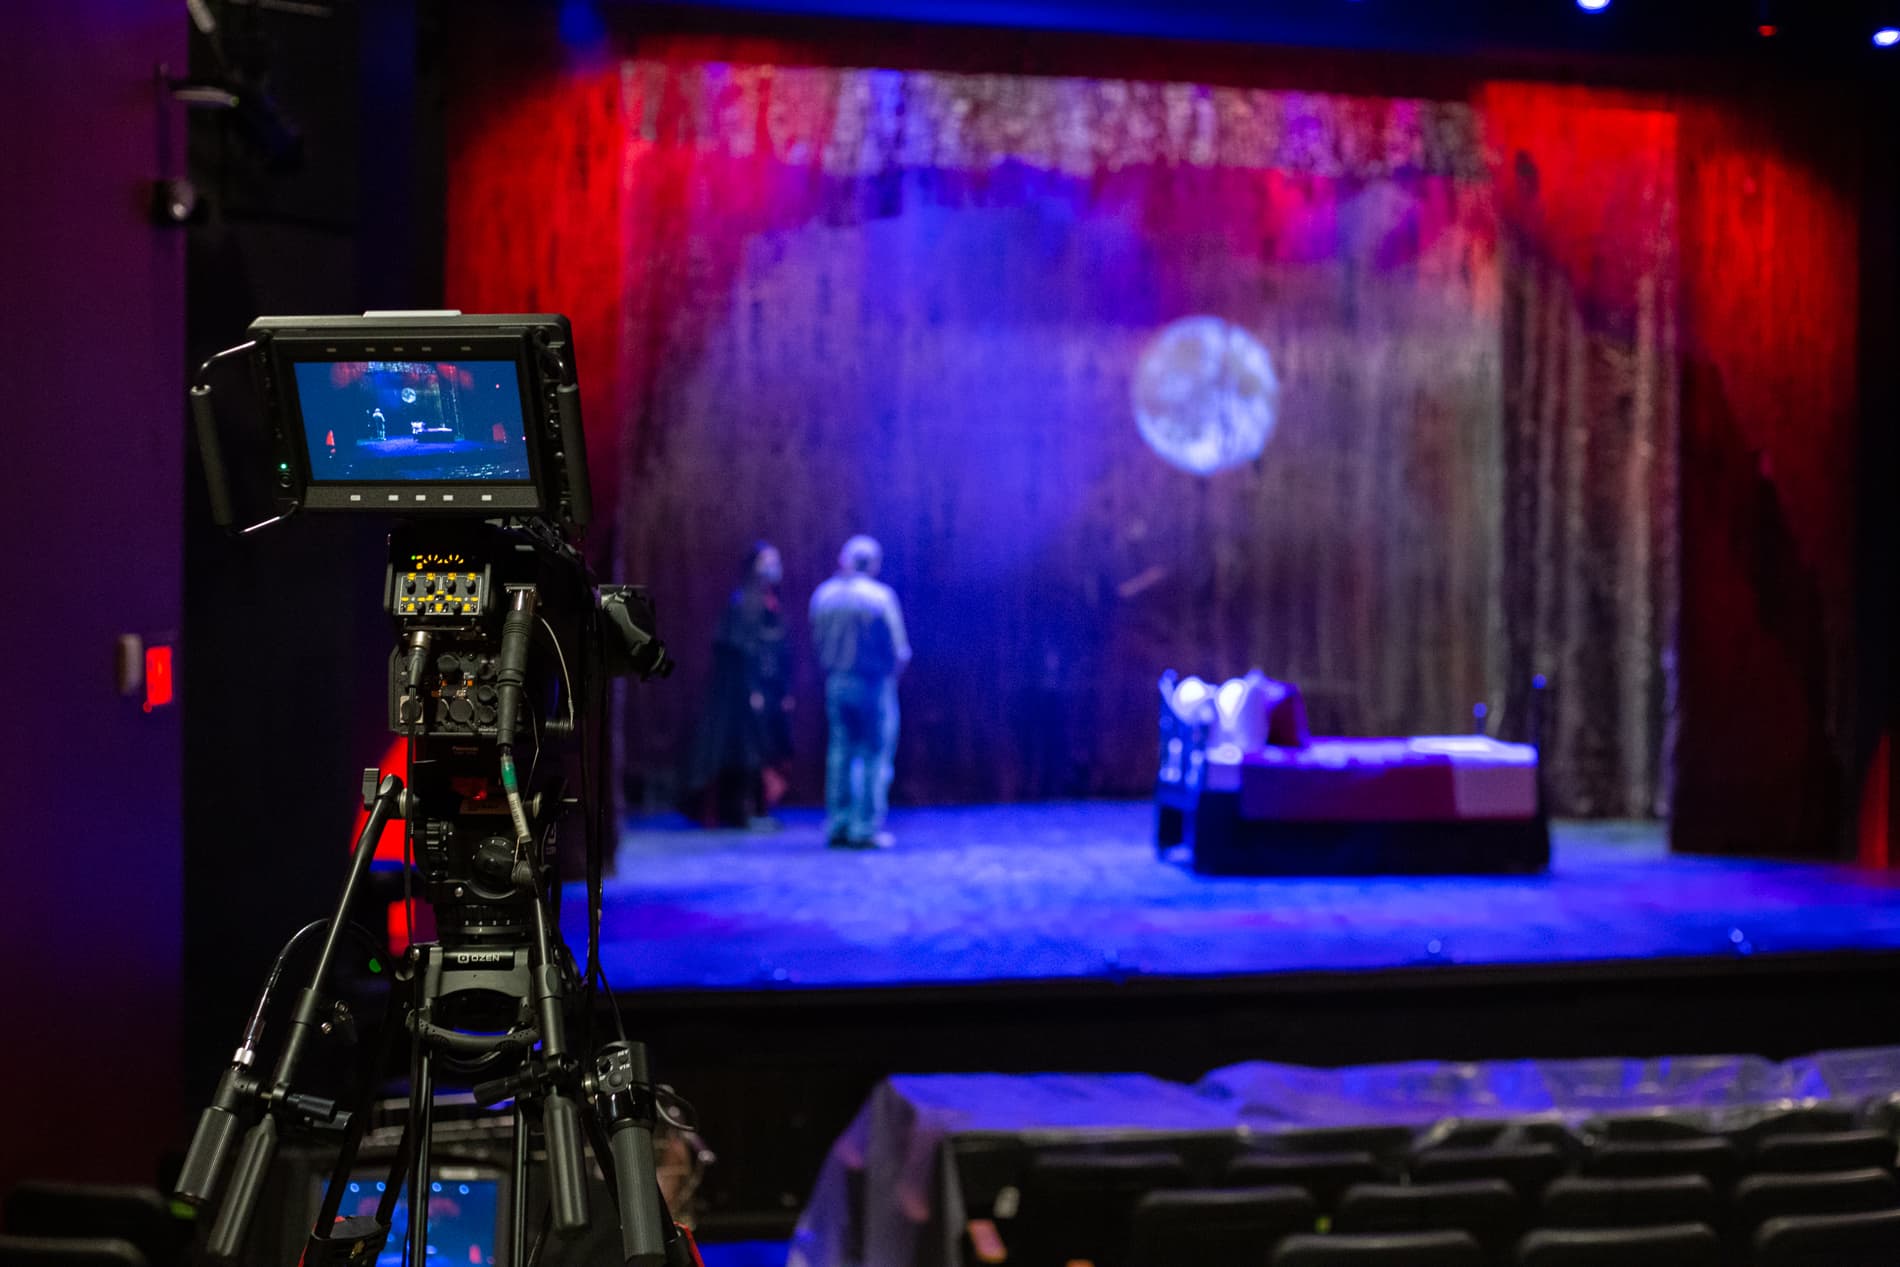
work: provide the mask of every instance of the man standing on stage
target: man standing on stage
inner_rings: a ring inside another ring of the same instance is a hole
[[[814,591],[810,610],[814,644],[826,674],[825,694],[829,735],[826,782],[827,842],[834,847],[889,848],[894,840],[883,830],[899,725],[897,678],[911,657],[899,603],[892,589],[875,579],[881,565],[882,549],[874,539],[860,534],[849,539],[839,555],[839,571]]]

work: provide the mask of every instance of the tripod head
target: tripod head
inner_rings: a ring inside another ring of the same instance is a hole
[[[523,940],[529,929],[527,903],[538,899],[540,873],[553,862],[569,786],[580,779],[601,787],[605,771],[579,766],[596,758],[580,741],[600,691],[602,636],[610,632],[579,554],[555,537],[487,522],[401,524],[392,535],[383,591],[395,634],[388,664],[388,716],[391,729],[409,740],[408,784],[415,799],[407,834],[445,947]]]

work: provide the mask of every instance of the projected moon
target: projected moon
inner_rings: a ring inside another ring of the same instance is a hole
[[[1246,330],[1214,316],[1195,316],[1172,322],[1149,343],[1139,358],[1131,389],[1133,411],[1142,437],[1160,457],[1179,468],[1203,476],[1253,460],[1262,452],[1276,426],[1279,384],[1266,348]]]

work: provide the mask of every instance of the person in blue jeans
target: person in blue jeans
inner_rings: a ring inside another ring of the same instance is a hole
[[[892,589],[876,579],[883,556],[876,540],[860,534],[851,538],[840,551],[838,572],[815,590],[810,607],[813,642],[826,675],[825,693],[829,738],[826,777],[827,836],[829,845],[844,848],[889,848],[894,841],[884,827],[899,727],[897,680],[911,656],[900,605]]]

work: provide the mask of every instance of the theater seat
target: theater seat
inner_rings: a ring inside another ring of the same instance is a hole
[[[1539,1223],[1554,1228],[1622,1228],[1694,1223],[1720,1226],[1723,1212],[1722,1202],[1708,1180],[1696,1174],[1640,1179],[1557,1178],[1545,1189]]]
[[[116,1238],[77,1238],[22,1236],[0,1233],[0,1267],[151,1267],[150,1263],[130,1242]]]
[[[1528,1235],[1518,1246],[1515,1261],[1520,1267],[1722,1267],[1721,1244],[1714,1230],[1705,1225],[1687,1224],[1631,1229],[1541,1229]]]
[[[1683,1174],[1700,1174],[1719,1190],[1725,1190],[1740,1171],[1740,1153],[1734,1144],[1725,1138],[1709,1137],[1646,1141],[1613,1141],[1599,1145],[1585,1156],[1582,1169],[1587,1176],[1609,1178],[1633,1178]]]
[[[1312,1194],[1323,1212],[1330,1212],[1347,1189],[1355,1184],[1380,1182],[1390,1177],[1386,1169],[1367,1151],[1347,1151],[1298,1155],[1259,1153],[1243,1154],[1230,1164],[1226,1179],[1231,1184],[1249,1186],[1297,1186]]]
[[[1488,1260],[1476,1241],[1463,1232],[1448,1231],[1401,1234],[1355,1235],[1302,1235],[1288,1238],[1272,1256],[1269,1267],[1485,1267]]]
[[[1153,1192],[1142,1198],[1134,1210],[1129,1260],[1132,1267],[1176,1267],[1190,1263],[1198,1267],[1261,1267],[1274,1246],[1288,1236],[1312,1231],[1319,1212],[1312,1196],[1300,1188],[1272,1187],[1255,1189],[1183,1190]]]
[[[30,1180],[18,1183],[7,1195],[4,1207],[4,1231],[17,1237],[111,1239],[127,1241],[154,1267],[165,1267],[185,1261],[192,1225],[177,1218],[157,1191],[148,1187]]]
[[[1758,1174],[1745,1177],[1736,1185],[1733,1198],[1737,1227],[1746,1234],[1771,1219],[1784,1216],[1856,1213],[1900,1207],[1900,1186],[1889,1172],[1875,1168],[1851,1171],[1798,1174]]]
[[[1889,1267],[1900,1262],[1900,1209],[1847,1214],[1788,1216],[1768,1220],[1757,1232],[1753,1241],[1752,1267]]]
[[[1032,1159],[1024,1174],[1016,1235],[1028,1263],[1060,1265],[1084,1259],[1100,1267],[1119,1267],[1126,1262],[1134,1208],[1140,1200],[1153,1190],[1186,1187],[1190,1179],[1184,1161],[1174,1152],[1156,1150],[1124,1153],[1067,1151],[1042,1153]]]
[[[1382,1233],[1432,1231],[1460,1231],[1469,1234],[1491,1257],[1500,1254],[1517,1240],[1525,1228],[1523,1205],[1515,1190],[1502,1179],[1485,1179],[1436,1184],[1388,1185],[1355,1185],[1343,1195],[1333,1220],[1333,1230],[1340,1233]]]
[[[1881,1132],[1870,1130],[1845,1130],[1841,1131],[1785,1133],[1765,1137],[1757,1147],[1751,1167],[1758,1171],[1779,1173],[1854,1170],[1868,1168],[1895,1169],[1896,1147],[1893,1139]]]
[[[1477,1147],[1443,1147],[1426,1150],[1414,1156],[1409,1169],[1412,1179],[1420,1184],[1492,1178],[1506,1180],[1523,1197],[1529,1199],[1568,1168],[1562,1150],[1550,1143],[1523,1143]]]
[[[1380,1159],[1401,1156],[1411,1147],[1414,1133],[1410,1127],[1389,1125],[1310,1128],[1280,1131],[1257,1138],[1256,1151],[1279,1154],[1307,1154],[1355,1151],[1368,1153]]]
[[[1720,1132],[1727,1135],[1743,1147],[1745,1153],[1751,1152],[1768,1138],[1780,1135],[1802,1133],[1834,1133],[1855,1131],[1862,1125],[1852,1110],[1823,1104],[1811,1104],[1776,1112],[1751,1125]]]
[[[1412,1142],[1412,1131],[1404,1126],[1325,1126],[1316,1130],[1287,1130],[1266,1138],[1227,1165],[1227,1182],[1248,1187],[1302,1187],[1314,1195],[1325,1214],[1329,1214],[1352,1183],[1381,1183],[1398,1179],[1398,1161]]]
[[[1610,1116],[1595,1120],[1586,1128],[1587,1132],[1609,1142],[1651,1142],[1718,1137],[1725,1133],[1712,1130],[1705,1122],[1683,1115],[1664,1112]]]

